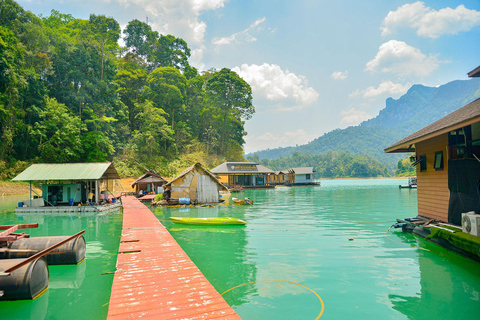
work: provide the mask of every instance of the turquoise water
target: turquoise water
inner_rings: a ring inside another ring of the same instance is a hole
[[[226,300],[244,320],[255,319],[316,319],[323,310],[322,319],[474,319],[480,312],[480,271],[479,264],[413,236],[394,229],[386,232],[396,219],[417,216],[416,190],[402,190],[397,187],[407,181],[390,179],[372,180],[344,180],[322,181],[322,187],[278,188],[274,190],[251,190],[237,196],[249,197],[255,202],[253,206],[224,205],[213,208],[167,208],[154,210],[157,216],[217,290],[221,293],[239,285],[224,295]],[[205,217],[226,216],[244,219],[249,223],[245,226],[207,227],[174,225],[168,220],[169,216]]]
[[[16,216],[12,210],[18,202],[28,198],[28,196],[10,196],[8,197],[0,197],[0,224],[11,224],[38,223],[39,227],[35,229],[25,229],[19,230],[28,234],[32,237],[45,236],[72,235],[86,228],[85,237],[87,248],[85,261],[78,265],[49,266],[49,287],[46,293],[35,300],[7,301],[0,301],[0,319],[100,319],[105,319],[108,312],[108,305],[113,278],[113,274],[102,275],[102,273],[114,272],[121,233],[122,221],[122,215],[118,213],[93,216],[80,216],[73,214],[69,216],[51,216],[47,215],[29,216]]]

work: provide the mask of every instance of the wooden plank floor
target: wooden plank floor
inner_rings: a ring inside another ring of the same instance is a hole
[[[149,209],[133,196],[122,197],[123,207],[123,228],[117,263],[117,269],[114,278],[109,306],[108,319],[114,320],[121,319],[241,319],[208,281],[177,243],[166,229]]]

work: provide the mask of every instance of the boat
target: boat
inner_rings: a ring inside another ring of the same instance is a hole
[[[406,185],[399,185],[399,188],[417,188],[417,178],[415,177],[410,177],[408,181],[408,184]]]
[[[244,205],[253,205],[253,201],[247,198],[245,198],[245,200],[240,199],[236,198],[232,198],[232,200],[235,204]]]
[[[245,225],[246,223],[245,221],[240,219],[228,217],[223,217],[201,218],[179,217],[170,217],[171,221],[178,224],[201,225]]]
[[[232,193],[236,193],[245,191],[243,190],[243,186],[239,185],[235,185],[231,187],[230,186],[229,191]]]

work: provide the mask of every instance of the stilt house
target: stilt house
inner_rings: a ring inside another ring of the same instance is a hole
[[[457,225],[461,225],[462,214],[471,211],[479,212],[480,162],[480,99],[477,99],[461,108],[390,146],[384,152],[389,153],[414,152],[415,156],[411,158],[412,164],[416,166],[417,178],[418,215]],[[468,74],[471,77],[480,77],[480,66]]]
[[[188,168],[164,186],[171,188],[171,199],[189,198],[192,203],[200,204],[207,203],[214,203],[219,202],[219,190],[228,191],[227,187],[220,182],[210,171],[204,168],[200,163],[196,163],[196,164]]]
[[[94,202],[98,203],[101,199],[109,194],[114,193],[113,186],[113,181],[120,178],[112,163],[106,162],[104,163],[63,163],[33,164],[11,180],[16,181],[41,182],[42,186],[42,196],[37,199],[32,199],[32,194],[26,205],[36,207],[44,206],[45,202],[49,205],[72,205],[78,203],[87,203],[90,193]]]
[[[150,170],[140,177],[131,184],[132,188],[135,188],[135,193],[137,194],[141,192],[147,192],[145,193],[153,192],[158,193],[159,187],[161,187],[168,182],[168,181],[155,172]]]

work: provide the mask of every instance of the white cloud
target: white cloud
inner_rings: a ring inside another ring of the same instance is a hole
[[[310,134],[301,129],[296,129],[298,130],[285,132],[279,136],[270,132],[264,134],[259,136],[247,135],[245,138],[246,143],[245,148],[245,153],[249,153],[270,148],[270,149],[274,148],[305,144],[311,141],[318,136]]]
[[[339,71],[336,71],[331,74],[331,78],[335,80],[343,80],[347,78],[348,76],[348,71],[343,72]]]
[[[286,110],[302,109],[312,104],[317,101],[319,95],[317,91],[308,85],[306,77],[292,73],[287,70],[283,71],[279,65],[265,63],[261,65],[254,64],[250,65],[244,64],[240,67],[234,67],[232,70],[238,73],[243,79],[249,83],[252,88],[254,98],[266,99],[267,101],[281,103],[277,105],[277,109]]]
[[[417,30],[417,35],[422,37],[437,38],[446,34],[456,34],[462,31],[468,31],[475,27],[480,25],[480,11],[467,9],[463,4],[454,9],[449,7],[438,10],[438,11],[426,6],[423,2],[419,1],[411,4],[406,4],[400,7],[395,11],[390,11],[383,22],[382,31],[382,35],[387,35],[392,33],[397,29],[403,27],[409,27]]]
[[[372,116],[361,110],[357,110],[353,107],[349,109],[344,111],[341,111],[340,114],[342,117],[340,124],[353,125],[357,125],[362,122],[372,118]]]
[[[362,95],[365,98],[374,98],[381,95],[386,94],[405,94],[411,86],[410,82],[404,85],[398,83],[394,83],[390,80],[384,81],[377,87],[371,86],[362,91],[358,90],[358,89],[350,94],[349,97],[354,97]]]
[[[437,68],[440,62],[435,55],[426,56],[418,49],[408,45],[404,42],[395,40],[390,40],[380,46],[376,57],[366,64],[366,71],[379,71],[392,73],[403,77],[411,75],[424,76],[428,75]]]
[[[266,21],[265,17],[262,18],[257,20],[247,28],[244,30],[233,34],[227,37],[217,38],[212,39],[212,43],[215,45],[227,45],[232,43],[233,42],[237,43],[242,41],[249,42],[253,42],[257,40],[256,38],[252,36],[249,32],[257,30],[259,25]]]
[[[200,20],[200,15],[204,12],[219,9],[229,0],[187,0],[183,1],[173,0],[115,0],[126,9],[133,5],[143,9],[148,17],[149,23],[153,30],[157,31],[162,34],[172,34],[185,40],[193,50],[201,50],[196,52],[197,63],[200,63],[198,59],[204,49],[204,39],[207,27],[206,23]],[[193,65],[200,67],[199,65],[192,62]]]

